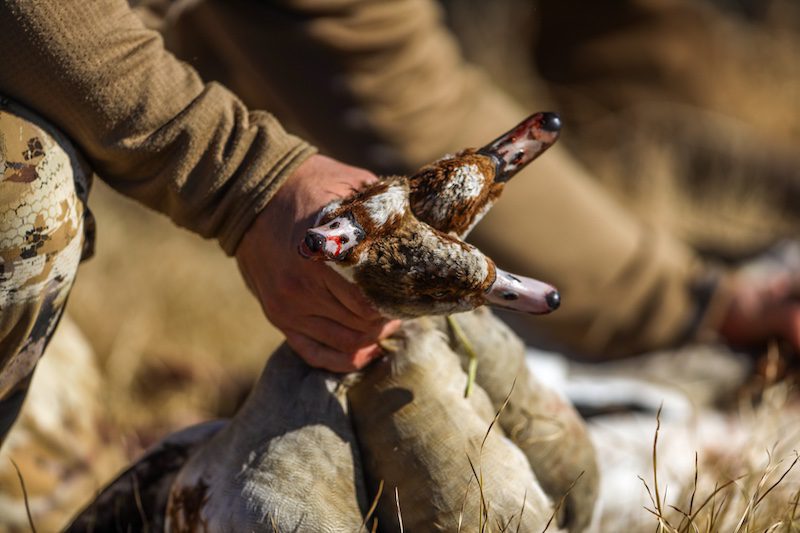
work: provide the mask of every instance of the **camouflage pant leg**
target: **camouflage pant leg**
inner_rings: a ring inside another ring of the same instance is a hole
[[[63,310],[80,261],[91,250],[84,232],[93,225],[85,207],[89,173],[68,141],[50,125],[20,106],[0,97],[0,446],[20,410],[33,371],[55,329]]]

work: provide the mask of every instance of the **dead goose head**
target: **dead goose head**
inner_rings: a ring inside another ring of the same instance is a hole
[[[560,119],[556,113],[544,112],[530,116],[510,130],[480,149],[466,149],[453,156],[447,156],[422,168],[409,178],[411,207],[417,218],[438,230],[464,238],[489,210],[502,192],[506,183],[520,170],[544,152],[558,140],[561,124]]]

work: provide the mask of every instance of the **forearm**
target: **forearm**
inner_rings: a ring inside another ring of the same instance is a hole
[[[243,233],[285,177],[289,175],[313,150],[299,139],[287,134],[270,114],[248,111],[236,97],[217,84],[203,84],[195,72],[164,50],[160,36],[144,28],[123,0],[101,0],[89,3],[65,0],[31,2],[20,0],[0,3],[0,93],[19,101],[36,110],[69,135],[101,177],[122,192],[170,216],[176,222],[204,236],[218,238],[226,251],[232,254]]]

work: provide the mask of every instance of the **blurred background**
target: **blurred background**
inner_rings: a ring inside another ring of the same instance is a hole
[[[748,1],[724,0],[713,1],[639,0],[585,3],[577,0],[532,2],[510,0],[485,6],[475,1],[446,1],[449,20],[466,55],[483,68],[514,97],[532,107],[558,109],[566,124],[561,140],[604,186],[645,222],[662,227],[700,251],[723,257],[741,253],[743,241],[757,249],[771,238],[766,228],[795,227],[790,203],[796,203],[796,143],[800,128],[796,119],[800,105],[800,65],[797,61],[800,4],[784,0]]]
[[[746,240],[754,252],[769,243],[767,228],[797,229],[796,155],[800,121],[800,3],[793,0],[637,0],[615,2],[496,0],[445,0],[441,6],[466,56],[530,109],[558,109],[565,125],[561,142],[646,223],[664,226],[704,253],[725,260],[737,259]],[[123,467],[164,435],[199,421],[232,415],[258,376],[269,353],[281,342],[281,335],[268,324],[238,275],[235,262],[221,254],[215,243],[206,242],[95,182],[90,203],[98,223],[97,255],[82,266],[60,330],[39,367],[23,415],[0,456],[0,531],[28,531],[19,478],[7,458],[12,457],[23,471],[32,512],[39,531],[55,530]],[[753,374],[741,359],[708,355],[709,368],[663,380],[671,371],[652,363],[649,379],[620,366],[605,371],[568,364],[552,354],[532,353],[537,370],[550,369],[568,394],[579,394],[588,381],[626,377],[665,402],[665,431],[670,420],[676,422],[671,448],[688,466],[674,467],[674,496],[691,485],[694,450],[708,450],[718,472],[764,468],[764,450],[798,427],[794,390],[776,374],[776,357],[770,371]],[[595,426],[606,476],[604,487],[619,490],[612,472],[623,463],[621,442],[632,446],[625,465],[639,497],[603,504],[598,530],[610,530],[609,515],[626,516],[631,529],[636,516],[649,531],[655,523],[641,505],[652,506],[635,474],[651,479],[652,440],[659,401],[642,400],[634,410],[647,416],[610,426],[608,417]],[[755,396],[768,399],[741,419],[740,400]],[[727,410],[699,419],[697,408],[723,403]],[[656,354],[654,360],[686,361],[687,347],[678,354]],[[736,469],[721,459],[727,452],[736,457]],[[769,175],[760,188],[752,175]],[[603,404],[596,409],[605,415],[614,410]],[[752,414],[766,408],[773,418]],[[771,420],[771,430],[754,428]],[[798,491],[796,479],[785,490]],[[616,406],[625,412],[627,399]]]

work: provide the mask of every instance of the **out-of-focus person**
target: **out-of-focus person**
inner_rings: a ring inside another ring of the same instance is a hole
[[[161,26],[168,46],[207,77],[223,81],[253,106],[270,108],[332,155],[383,173],[405,171],[460,147],[476,145],[527,111],[479,69],[465,61],[435,2],[422,0],[323,3],[311,1],[261,2],[171,2]],[[789,298],[794,282],[784,283],[779,291],[763,280],[739,283],[728,269],[702,257],[695,245],[670,227],[651,224],[624,207],[587,168],[578,163],[567,150],[556,148],[511,184],[511,192],[475,231],[473,240],[507,266],[553,282],[564,293],[564,306],[553,316],[524,324],[566,349],[600,359],[672,346],[699,337],[720,336],[734,344],[779,335],[797,342],[796,306]],[[601,18],[597,6],[538,7],[530,11],[543,42],[552,31],[560,42],[569,42],[574,30],[575,48],[596,30],[614,35],[612,30],[631,21],[670,21],[682,12],[695,13],[679,0],[658,2],[624,2]],[[766,227],[758,242],[742,242],[749,252],[787,235],[786,225]],[[471,23],[489,33],[503,31],[488,26],[477,7]],[[741,305],[739,291],[760,294],[757,305]],[[639,181],[640,167],[622,179],[627,183]],[[608,143],[613,145],[617,130],[607,132]],[[520,36],[518,46],[527,48],[531,44]],[[779,320],[764,309],[779,309]],[[571,15],[584,24],[572,27]]]

